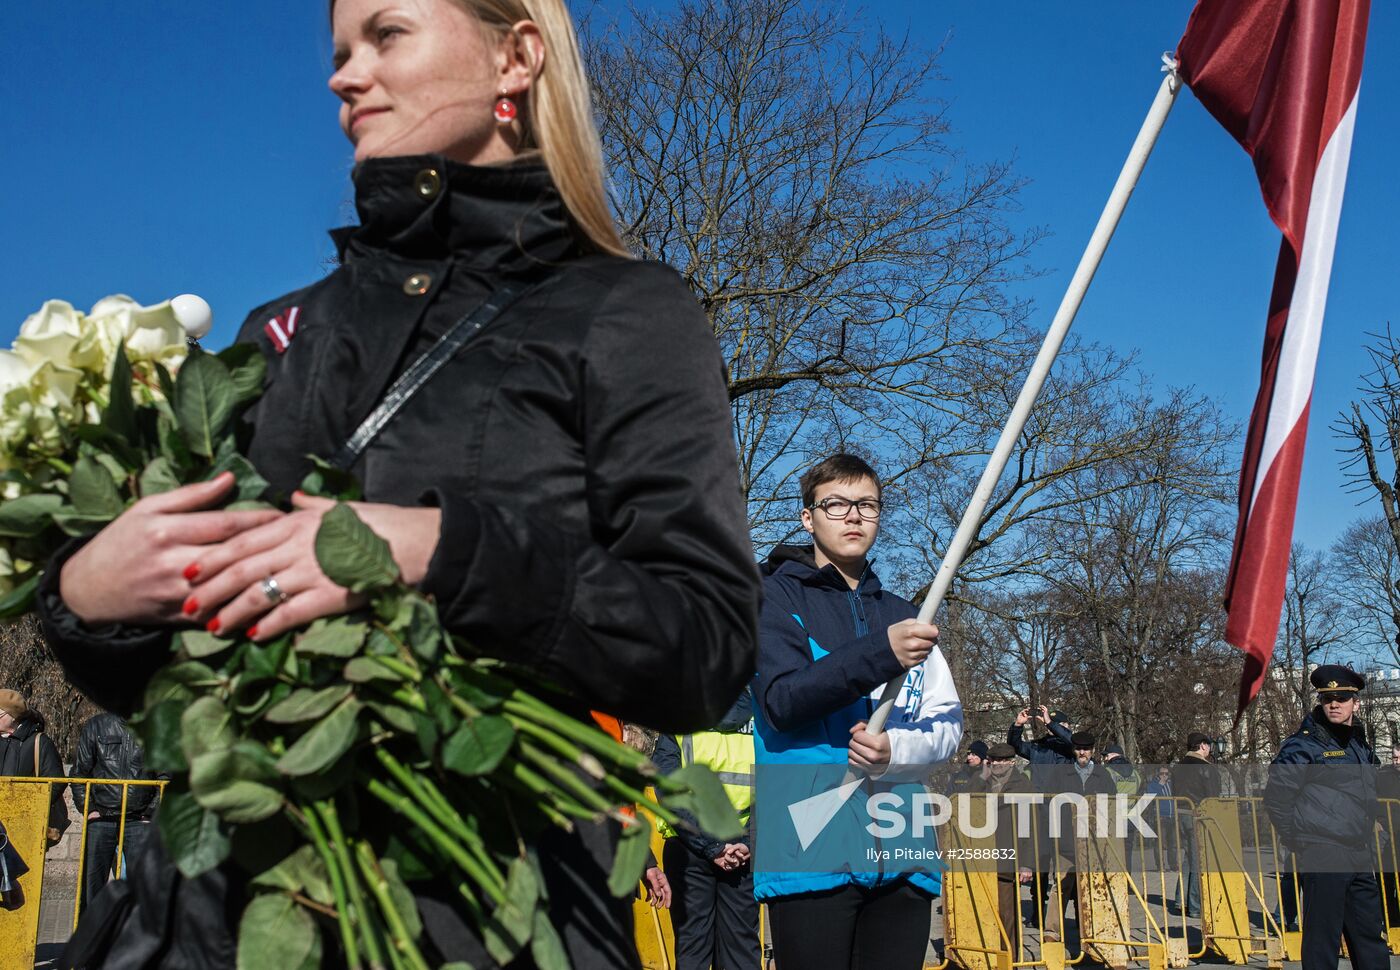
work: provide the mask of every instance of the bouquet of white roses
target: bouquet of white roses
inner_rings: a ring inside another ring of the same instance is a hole
[[[737,837],[739,821],[714,775],[696,764],[661,778],[645,757],[537,696],[540,687],[499,662],[481,657],[441,626],[433,602],[402,582],[388,546],[342,502],[326,514],[316,538],[317,561],[330,580],[369,597],[369,607],[263,643],[188,629],[173,636],[171,661],[153,676],[137,719],[149,768],[171,776],[160,810],[160,832],[172,861],[191,878],[231,860],[249,875],[252,892],[239,926],[238,967],[314,968],[335,948],[347,965],[427,970],[419,942],[422,930],[410,886],[423,879],[449,888],[494,959],[505,965],[528,947],[535,964],[551,970],[569,963],[547,914],[535,842],[544,828],[612,817],[624,824],[609,886],[619,896],[634,891],[648,855],[650,824],[619,809],[634,802],[675,826],[686,809],[715,837]],[[188,298],[147,307],[113,296],[83,315],[55,300],[26,321],[14,346],[0,361],[4,395],[0,411],[0,547],[8,587],[0,608],[11,617],[30,608],[42,566],[67,537],[93,534],[141,497],[232,471],[236,482],[235,505],[262,504],[267,483],[238,451],[234,432],[243,410],[261,395],[265,364],[257,347],[239,344],[213,355],[187,343],[179,320]],[[352,498],[353,482],[322,464],[301,485],[307,492]]]

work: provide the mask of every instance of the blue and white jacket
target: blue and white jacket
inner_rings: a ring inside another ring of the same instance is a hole
[[[847,764],[850,726],[870,717],[887,682],[905,671],[889,645],[887,627],[918,615],[912,603],[885,590],[869,566],[854,591],[834,567],[817,568],[811,547],[779,546],[764,565],[764,598],[760,621],[758,665],[754,691],[756,759],[759,766],[775,764]],[[944,657],[936,646],[924,663],[910,670],[886,727],[891,743],[891,766],[920,766],[915,790],[923,787],[924,767],[941,763],[956,755],[964,727],[961,704]],[[941,889],[937,866],[926,872],[793,872],[755,871],[755,896],[766,899],[825,890],[847,884],[875,885],[903,878],[933,894]],[[900,780],[892,770],[880,777],[881,781]]]

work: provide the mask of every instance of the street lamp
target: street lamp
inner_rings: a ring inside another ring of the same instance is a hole
[[[1227,745],[1227,740],[1222,737],[1217,737],[1210,742],[1217,760],[1221,758],[1225,752]]]

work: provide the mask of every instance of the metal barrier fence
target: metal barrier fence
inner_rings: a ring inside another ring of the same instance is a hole
[[[1145,963],[1150,970],[1183,967],[1212,951],[1235,965],[1262,958],[1271,969],[1301,957],[1301,916],[1306,905],[1293,859],[1280,845],[1258,797],[1208,799],[1198,804],[1180,797],[1155,799],[1152,823],[1160,838],[1078,837],[1073,826],[1052,838],[1041,813],[1032,813],[1029,837],[1016,840],[1013,864],[1000,872],[977,861],[996,857],[1007,845],[986,823],[991,808],[985,798],[970,799],[968,825],[950,824],[943,829],[947,861],[943,879],[943,961],[924,970],[944,970],[952,963],[965,970],[1009,970],[1028,966],[1059,970],[1091,959],[1113,968]],[[122,801],[110,874],[121,879],[129,833],[128,804],[133,787],[165,787],[164,781],[81,778],[0,778],[0,818],[10,843],[28,869],[0,909],[0,970],[32,968],[43,888],[51,784],[72,785],[74,803],[82,802],[76,839],[79,847],[72,912],[73,927],[82,912],[92,832],[92,785],[120,787]],[[1400,801],[1384,800],[1374,848],[1389,950],[1400,953]],[[674,940],[669,916],[639,901],[635,911],[638,948],[646,968],[674,968]],[[1069,901],[1076,903],[1073,950],[1067,937],[1066,911]],[[1193,885],[1199,897],[1198,929],[1188,916]],[[1180,903],[1173,912],[1167,896],[1172,889]],[[760,922],[767,954],[767,915]],[[988,832],[978,838],[964,834],[965,830]],[[654,853],[661,858],[659,836]]]
[[[99,834],[112,851],[111,863],[103,862],[102,880],[110,873],[121,879],[132,824],[149,824],[127,818],[132,788],[165,788],[165,781],[92,778],[11,778],[0,779],[0,818],[13,851],[21,863],[25,874],[15,879],[15,899],[0,907],[0,970],[31,970],[40,933],[41,904],[53,905],[56,895],[52,883],[45,892],[45,875],[50,849],[47,836],[53,785],[69,786],[79,824],[70,827],[58,845],[74,843],[78,846],[71,917],[62,920],[70,931],[76,925],[85,902],[90,850]],[[95,785],[120,789],[120,817],[112,820],[88,818],[93,814],[92,796]],[[115,840],[95,825],[107,826],[116,825]]]

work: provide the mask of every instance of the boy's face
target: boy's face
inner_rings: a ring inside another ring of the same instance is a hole
[[[812,536],[815,544],[830,560],[853,561],[864,559],[873,545],[879,530],[879,518],[869,519],[863,517],[857,503],[879,502],[880,494],[878,484],[874,479],[867,477],[849,481],[836,481],[825,483],[815,489],[813,506],[802,510],[802,525]],[[833,519],[822,505],[828,500],[840,500],[848,503],[844,514]]]

